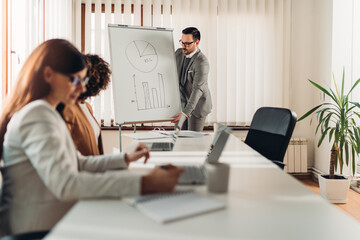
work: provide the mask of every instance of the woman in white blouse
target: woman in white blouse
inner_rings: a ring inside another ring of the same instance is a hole
[[[72,44],[65,40],[54,39],[45,42],[36,48],[29,57],[20,71],[16,86],[7,99],[2,112],[0,130],[0,153],[3,157],[4,165],[2,169],[3,177],[3,184],[0,207],[0,236],[7,234],[15,234],[25,232],[51,229],[62,216],[80,199],[106,197],[117,197],[150,193],[172,191],[179,177],[183,170],[170,165],[168,170],[156,168],[144,176],[135,175],[125,170],[130,162],[145,156],[145,161],[149,156],[148,150],[144,145],[140,145],[132,152],[115,155],[96,156],[83,157],[76,149],[64,121],[55,109],[60,102],[65,102],[74,104],[78,97],[84,90],[87,68],[81,54]]]

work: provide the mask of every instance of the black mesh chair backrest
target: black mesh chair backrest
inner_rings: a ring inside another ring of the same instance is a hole
[[[33,232],[25,233],[9,236],[5,236],[0,238],[0,240],[40,240],[46,237],[46,235],[50,232],[48,231],[36,231],[38,232]]]
[[[262,107],[257,110],[253,117],[249,131],[246,138],[245,143],[258,152],[282,168],[284,167],[283,160],[295,126],[297,118],[296,114],[292,111],[288,109],[282,108],[266,107]]]

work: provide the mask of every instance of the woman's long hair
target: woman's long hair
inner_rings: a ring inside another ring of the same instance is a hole
[[[49,84],[45,80],[43,71],[45,66],[49,66],[54,71],[64,74],[72,74],[82,70],[87,66],[82,55],[71,43],[66,40],[60,39],[53,39],[45,42],[38,46],[30,55],[25,62],[18,75],[17,81],[12,91],[5,100],[0,120],[0,155],[2,159],[4,136],[7,130],[7,126],[13,115],[27,104],[35,100],[41,99],[45,97],[49,94],[51,89]]]

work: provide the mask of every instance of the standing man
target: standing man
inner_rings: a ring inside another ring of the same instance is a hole
[[[182,129],[196,131],[202,131],[206,117],[211,112],[212,106],[211,97],[208,85],[208,80],[209,64],[206,57],[198,47],[200,40],[200,33],[198,29],[194,27],[190,27],[182,30],[182,37],[179,42],[182,48],[177,49],[175,54],[179,80],[179,85],[182,108],[182,113],[178,113],[174,117],[173,123],[178,123],[182,114],[184,114],[187,120],[184,124]]]

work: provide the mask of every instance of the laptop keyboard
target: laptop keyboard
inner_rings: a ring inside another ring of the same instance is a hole
[[[153,142],[151,148],[151,150],[158,149],[171,149],[173,144],[169,142]]]
[[[180,184],[203,184],[205,181],[205,168],[202,166],[179,166],[185,170],[183,174],[180,176],[179,181]]]

